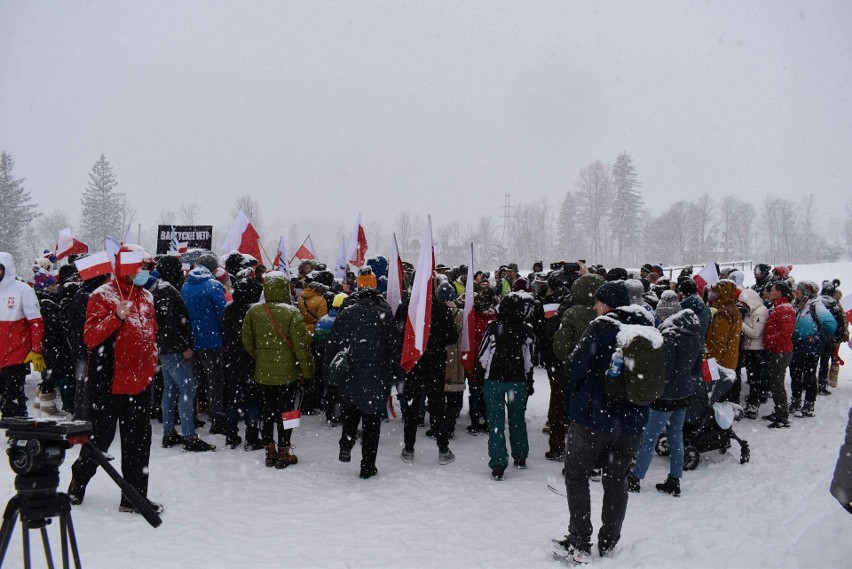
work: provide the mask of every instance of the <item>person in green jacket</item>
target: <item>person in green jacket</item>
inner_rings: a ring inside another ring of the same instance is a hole
[[[554,334],[553,347],[554,355],[557,361],[564,362],[572,352],[590,323],[597,316],[593,308],[595,301],[595,293],[605,280],[597,274],[585,274],[576,279],[571,287],[571,294],[574,304],[563,313],[559,330]],[[560,381],[552,382],[551,399],[554,411],[550,426],[549,451],[544,454],[548,460],[564,460],[567,411],[567,400],[564,389],[559,389]]]
[[[314,372],[311,350],[311,339],[298,308],[290,304],[290,284],[285,274],[272,270],[264,275],[264,302],[253,305],[249,310],[244,321],[242,333],[243,344],[247,352],[255,361],[255,380],[262,390],[262,441],[266,448],[266,466],[281,469],[298,462],[290,442],[292,429],[284,429],[281,413],[294,410],[300,381],[311,378]],[[273,431],[277,424],[278,434],[278,449],[274,443]]]

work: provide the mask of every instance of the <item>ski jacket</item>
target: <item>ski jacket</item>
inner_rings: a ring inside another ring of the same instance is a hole
[[[473,330],[470,349],[472,354],[478,354],[487,328],[490,323],[495,320],[497,316],[496,309],[492,306],[475,306],[471,313],[473,321]],[[475,366],[470,380],[475,383],[480,383],[483,379],[479,366]]]
[[[758,293],[752,289],[748,288],[743,290],[739,297],[740,301],[749,307],[749,314],[743,318],[742,329],[744,337],[743,350],[764,350],[764,338],[769,312]]]
[[[796,323],[796,314],[794,308],[784,297],[780,297],[772,301],[773,307],[768,316],[764,336],[764,347],[767,353],[772,354],[781,354],[793,352],[792,338]]]
[[[179,291],[167,281],[159,279],[150,290],[155,304],[158,331],[157,342],[159,353],[164,354],[182,353],[194,347],[190,317],[183,299]]]
[[[483,378],[488,381],[516,382],[532,380],[533,372],[532,356],[534,349],[535,338],[532,326],[523,322],[510,323],[505,321],[498,316],[497,320],[491,322],[486,329],[478,354],[479,363],[484,371]]]
[[[142,288],[119,282],[113,278],[93,292],[88,301],[83,340],[90,351],[111,340],[114,345],[114,357],[111,393],[118,395],[136,395],[145,390],[155,373],[158,355],[157,348],[157,327],[154,303],[150,293]],[[129,312],[123,322],[116,314],[116,307],[122,299],[129,300],[131,304]]]
[[[0,252],[0,265],[3,265],[5,273],[0,283],[0,368],[22,364],[30,352],[42,353],[42,343],[44,336],[44,326],[38,300],[33,289],[23,282],[16,280],[16,271],[13,258],[10,253]]]
[[[234,379],[238,382],[254,382],[255,364],[254,360],[246,351],[242,341],[242,332],[246,314],[253,304],[258,302],[263,291],[262,283],[254,279],[240,279],[234,284],[233,299],[225,308],[223,319],[223,357],[225,377],[230,380]]]
[[[310,283],[304,290],[298,303],[298,307],[301,313],[309,334],[313,334],[315,326],[320,319],[327,314],[328,310],[327,303],[321,292],[318,292]]]
[[[666,383],[663,395],[651,404],[651,408],[660,411],[668,411],[687,406],[702,373],[702,355],[704,347],[703,339],[700,334],[700,323],[696,315],[689,309],[684,309],[664,320],[659,327],[664,340],[665,366]]]
[[[736,306],[736,286],[734,282],[729,280],[722,280],[713,284],[711,289],[717,296],[716,305],[717,309],[711,320],[706,337],[706,346],[709,356],[715,358],[719,365],[729,369],[735,369],[739,358],[739,347],[742,328],[742,315]]]
[[[577,344],[591,321],[595,319],[596,315],[593,308],[595,302],[594,294],[603,282],[603,278],[598,275],[584,275],[574,281],[571,287],[571,296],[575,304],[566,310],[562,316],[560,326],[553,339],[553,352],[556,359],[560,361],[566,360]]]
[[[684,299],[681,303],[681,308],[692,310],[699,319],[701,330],[701,337],[706,338],[712,316],[710,310],[701,298],[697,294],[693,294]]]
[[[826,342],[831,340],[837,329],[837,321],[823,303],[820,297],[815,297],[808,300],[797,312],[795,328],[793,335],[793,353],[814,355],[822,353]]]
[[[193,333],[194,349],[200,350],[221,348],[223,344],[222,333],[223,315],[226,304],[224,289],[209,270],[202,266],[196,266],[189,274],[181,290],[181,294],[189,314]]]

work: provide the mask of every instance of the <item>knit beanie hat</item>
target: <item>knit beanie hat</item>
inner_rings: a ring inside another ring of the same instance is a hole
[[[671,290],[667,290],[662,293],[659,302],[655,310],[655,313],[660,323],[681,310],[681,306],[676,293]]]
[[[332,303],[332,308],[340,308],[344,301],[349,297],[344,293],[339,293],[334,296]]]
[[[806,298],[811,298],[817,295],[819,291],[819,287],[815,282],[807,280],[803,280],[798,283],[797,287],[802,293]]]
[[[595,295],[596,299],[612,308],[616,308],[629,305],[630,303],[630,298],[627,287],[624,282],[618,281],[613,282],[606,282],[599,287]]]
[[[56,284],[57,280],[53,275],[46,271],[40,268],[35,271],[34,278],[34,286],[35,290],[42,290],[49,286]]]
[[[627,279],[624,283],[628,292],[629,298],[629,304],[639,305],[643,304],[642,298],[644,291],[644,287],[642,282],[636,279]]]

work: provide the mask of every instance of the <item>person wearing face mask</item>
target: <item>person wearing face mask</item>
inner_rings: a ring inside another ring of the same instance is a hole
[[[158,331],[152,294],[142,288],[148,282],[153,259],[138,245],[123,245],[116,256],[114,276],[91,294],[87,306],[83,340],[90,351],[88,380],[91,392],[92,443],[103,452],[108,452],[119,425],[121,444],[121,474],[143,497],[147,497],[148,474],[151,440],[150,405],[150,386],[158,361],[157,338]],[[73,506],[83,502],[87,485],[96,472],[97,464],[84,447],[72,467],[72,479],[67,492]],[[136,509],[123,495],[118,511],[136,513]],[[162,505],[149,500],[151,507],[159,513],[163,510]]]

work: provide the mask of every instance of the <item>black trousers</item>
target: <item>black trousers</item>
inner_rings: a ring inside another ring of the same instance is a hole
[[[29,369],[28,364],[17,364],[0,368],[0,411],[3,417],[27,417],[26,397],[24,391],[25,380]]]
[[[580,549],[590,548],[592,532],[589,472],[599,464],[602,470],[603,502],[601,518],[602,524],[598,534],[598,548],[612,548],[618,543],[628,503],[627,477],[633,458],[636,456],[642,437],[595,431],[574,422],[568,430],[566,449],[565,474],[567,496],[570,516],[569,531],[569,541]]]
[[[746,401],[748,405],[758,406],[767,400],[769,385],[769,372],[764,350],[744,350],[743,355],[743,359],[746,370],[749,386],[749,394]]]
[[[111,395],[105,407],[92,410],[92,444],[103,452],[107,452],[115,437],[117,425],[120,434],[121,448],[121,472],[126,481],[136,488],[143,497],[147,496],[149,463],[151,442],[150,401],[150,390],[146,389],[138,395]],[[72,466],[73,479],[79,484],[85,487],[95,474],[98,466],[87,449],[83,447],[78,458]]]
[[[437,373],[409,374],[406,378],[403,396],[408,404],[404,418],[404,443],[406,448],[413,449],[416,441],[416,436],[419,420],[422,395],[424,391],[428,399],[428,411],[430,415],[430,423],[435,434],[439,451],[443,452],[449,449],[446,410],[446,403],[444,393],[444,367]]]
[[[786,372],[792,358],[792,352],[777,354],[767,354],[767,359],[769,370],[769,389],[772,395],[774,406],[774,413],[777,419],[785,420],[789,417],[787,395],[785,383]]]
[[[818,386],[817,381],[817,369],[819,362],[820,354],[797,354],[795,351],[790,365],[791,383],[791,396],[793,400],[801,400],[802,393],[804,390],[805,401],[813,403],[816,399]]]
[[[198,350],[194,351],[194,372],[196,380],[197,392],[196,397],[197,401],[207,401],[210,418],[216,421],[224,419],[224,369],[222,348]]]
[[[342,435],[339,443],[341,448],[352,449],[355,442],[357,430],[359,423],[363,423],[362,434],[362,454],[361,467],[375,467],[382,419],[382,414],[366,414],[353,405],[345,405],[343,409],[343,420]]]
[[[829,373],[832,366],[833,355],[838,344],[835,344],[834,341],[827,341],[823,352],[820,356],[818,374],[818,386],[819,390],[827,390]]]
[[[295,401],[299,388],[299,383],[295,381],[285,385],[261,385],[262,399],[262,424],[261,433],[262,443],[267,446],[274,443],[273,433],[277,426],[279,446],[290,446],[292,429],[284,429],[281,414],[295,409]]]

